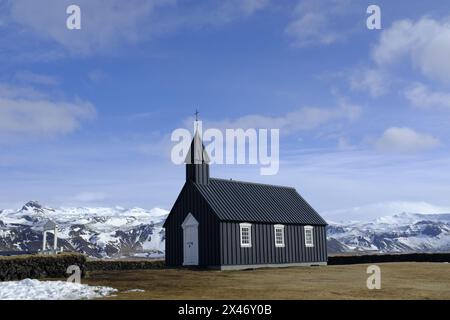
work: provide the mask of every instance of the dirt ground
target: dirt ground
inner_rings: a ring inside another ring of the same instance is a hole
[[[450,263],[385,263],[378,265],[381,269],[381,290],[367,290],[366,282],[369,275],[366,272],[368,265],[353,265],[310,267],[297,267],[277,269],[263,269],[240,271],[201,271],[181,269],[144,270],[132,271],[90,272],[87,278],[83,279],[84,284],[109,286],[119,290],[117,295],[107,299],[446,299],[450,299]],[[145,292],[127,291],[134,289],[144,290]]]

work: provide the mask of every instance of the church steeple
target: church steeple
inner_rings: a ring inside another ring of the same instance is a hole
[[[209,164],[210,160],[204,146],[197,126],[189,151],[185,160],[186,166],[186,180],[194,182],[200,184],[208,184],[209,180]],[[196,116],[199,114],[196,112]]]

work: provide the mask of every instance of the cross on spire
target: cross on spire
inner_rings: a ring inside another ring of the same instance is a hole
[[[199,111],[198,112],[197,108],[195,114],[194,112],[195,116],[195,120],[197,123],[198,119]]]

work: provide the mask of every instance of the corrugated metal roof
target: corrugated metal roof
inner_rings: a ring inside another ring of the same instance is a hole
[[[255,222],[272,223],[297,224],[326,225],[325,221],[297,192],[294,188],[230,180],[216,179],[210,178],[208,184],[194,184],[217,215],[220,220],[225,221],[236,221]]]

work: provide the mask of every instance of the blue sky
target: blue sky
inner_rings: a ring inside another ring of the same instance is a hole
[[[184,168],[170,162],[170,134],[174,129],[186,126],[197,107],[206,126],[263,128],[272,123],[281,131],[280,170],[276,176],[260,176],[258,166],[217,166],[210,169],[214,176],[294,186],[318,210],[333,219],[373,216],[403,210],[429,212],[450,211],[450,153],[448,148],[450,132],[450,4],[446,1],[356,1],[346,0],[314,1],[226,0],[220,1],[134,0],[130,1],[0,0],[0,207],[15,207],[32,198],[50,205],[109,206],[114,205],[170,208],[184,181]],[[78,3],[82,13],[82,30],[65,29],[66,6]],[[370,3],[381,7],[382,30],[367,30],[366,9]]]

